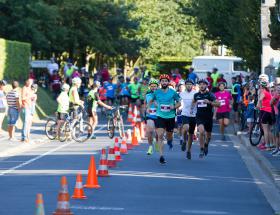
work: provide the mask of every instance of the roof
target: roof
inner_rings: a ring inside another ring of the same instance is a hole
[[[238,60],[238,61],[242,60],[242,58],[234,56],[199,56],[192,58],[195,59],[206,59],[221,60],[236,60],[234,61]]]

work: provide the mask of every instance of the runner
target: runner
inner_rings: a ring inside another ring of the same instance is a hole
[[[188,141],[187,158],[191,160],[191,149],[193,138],[194,133],[196,125],[196,118],[195,120],[196,114],[196,108],[191,109],[193,99],[196,92],[197,91],[193,90],[194,82],[192,79],[187,79],[185,83],[186,85],[186,90],[180,93],[180,96],[182,100],[182,107],[183,105],[182,113],[182,117],[183,129],[182,134],[183,132],[184,141],[181,147],[182,151],[186,151],[186,144]]]
[[[141,109],[140,107],[141,115],[142,116],[144,116],[145,109],[144,108],[144,104],[147,91],[149,90],[148,81],[147,79],[143,79],[143,80],[138,89],[139,97],[141,104]]]
[[[151,155],[153,152],[153,141],[155,126],[155,121],[157,118],[156,111],[156,107],[154,103],[150,105],[150,109],[146,109],[146,105],[149,104],[149,103],[153,96],[154,91],[157,90],[158,86],[158,81],[154,79],[151,79],[149,83],[149,85],[150,91],[148,91],[145,97],[146,97],[144,105],[144,107],[147,111],[146,116],[147,125],[146,129],[149,146],[147,153],[149,155]]]
[[[138,90],[140,85],[138,82],[138,78],[136,77],[134,77],[134,83],[129,84],[128,87],[129,93],[131,97],[131,100],[132,104],[136,104],[138,99],[139,99],[139,94]]]
[[[192,106],[192,110],[195,106],[197,107],[196,120],[196,121],[198,128],[199,133],[200,151],[199,157],[202,158],[208,154],[208,149],[209,143],[211,139],[211,135],[213,126],[213,107],[219,107],[220,103],[216,101],[216,99],[214,95],[208,91],[207,90],[208,85],[208,81],[204,79],[202,79],[198,81],[199,87],[199,92],[194,95],[193,103]]]
[[[116,84],[114,84],[112,83],[113,79],[114,78],[110,77],[109,80],[106,85],[104,85],[106,89],[106,93],[107,103],[110,107],[111,106],[113,105],[115,100],[116,88],[117,88]]]
[[[173,146],[172,142],[173,140],[173,132],[175,125],[175,119],[176,109],[181,106],[181,101],[179,96],[176,91],[168,87],[170,80],[169,75],[164,74],[159,77],[161,89],[157,89],[153,94],[153,96],[148,105],[148,110],[151,104],[156,100],[157,106],[157,117],[155,125],[156,129],[156,132],[158,136],[158,142],[160,154],[160,158],[159,160],[161,164],[166,163],[163,153],[164,144],[163,139],[165,131],[167,138],[167,143],[172,150]]]
[[[183,130],[182,117],[182,113],[183,105],[182,105],[177,109],[176,116],[176,126],[178,130],[178,134],[180,139],[180,145],[184,144],[183,143],[183,139],[184,141],[182,130]],[[178,90],[177,92],[180,96],[180,93],[185,91],[186,87],[185,86],[185,82],[184,80],[180,80],[179,84],[178,85]]]
[[[227,91],[225,90],[226,84],[225,82],[219,82],[218,85],[218,87],[220,91],[215,93],[215,96],[216,98],[219,102],[221,106],[217,108],[216,109],[216,118],[219,122],[220,126],[220,132],[222,136],[222,140],[225,141],[226,139],[225,135],[224,134],[225,127],[226,127],[229,125],[230,121],[231,104],[232,98],[231,94]]]

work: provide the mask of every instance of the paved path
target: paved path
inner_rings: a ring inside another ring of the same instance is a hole
[[[198,153],[199,149],[196,143],[193,148],[193,157],[191,161],[185,159],[185,154],[181,152],[177,140],[174,150],[166,153],[167,164],[163,166],[158,163],[158,153],[148,157],[145,153],[147,148],[146,141],[123,157],[123,161],[119,163],[117,167],[111,171],[112,176],[108,178],[99,178],[101,188],[97,190],[85,190],[88,200],[71,200],[72,211],[76,214],[128,214],[146,214],[211,214],[215,215],[226,214],[255,214],[266,215],[273,214],[273,210],[256,184],[267,182],[257,180],[252,177],[237,150],[229,138],[224,142],[219,141],[220,136],[214,133],[208,156],[204,159],[198,159]],[[50,214],[55,210],[58,191],[60,187],[59,182],[62,175],[66,175],[69,183],[69,193],[73,194],[76,174],[82,172],[84,182],[90,156],[94,154],[97,164],[99,159],[99,150],[110,144],[111,140],[107,137],[103,127],[99,127],[100,131],[97,135],[98,139],[83,144],[79,143],[64,143],[52,142],[41,145],[19,155],[0,161],[0,185],[1,193],[0,200],[1,204],[0,214],[17,215],[15,214],[27,215],[34,214],[36,193],[43,193],[45,205],[46,214]],[[215,125],[215,133],[219,129]]]

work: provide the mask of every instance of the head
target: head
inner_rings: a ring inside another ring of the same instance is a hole
[[[192,67],[189,68],[189,73],[192,73],[194,70],[194,68]]]
[[[18,81],[13,81],[12,84],[12,89],[15,89],[19,87],[19,85]]]
[[[176,83],[175,82],[171,80],[169,83],[169,87],[173,88],[175,91],[176,87]]]
[[[36,84],[32,84],[31,87],[32,90],[36,93],[38,89],[38,85]]]
[[[206,92],[206,91],[208,87],[208,81],[204,79],[202,79],[198,81],[199,87],[200,92]]]
[[[218,71],[218,69],[217,68],[213,68],[212,71],[215,75]]]
[[[3,89],[7,83],[6,82],[5,80],[1,80],[0,83],[0,88]]]
[[[220,91],[224,91],[226,87],[226,83],[224,82],[219,82],[218,85]]]
[[[81,79],[78,77],[72,79],[72,84],[77,87],[79,88],[81,85]]]
[[[265,81],[260,81],[260,88],[263,89],[267,90],[268,92],[268,89],[269,83]]]
[[[267,75],[263,73],[264,74],[259,75],[259,82],[265,81],[266,82],[270,81],[269,80],[269,79],[268,75]]]
[[[248,98],[249,102],[253,102],[254,100],[254,96],[253,95],[249,95]]]
[[[139,71],[139,67],[134,67],[134,72],[136,75]]]
[[[102,84],[98,81],[94,81],[93,85],[90,87],[93,89],[99,89],[101,85]]]
[[[219,74],[219,78],[223,79],[224,77],[224,75],[223,74]]]
[[[165,74],[164,74],[159,77],[161,78],[159,78],[162,89],[167,89],[167,88],[169,85],[170,79],[169,75]]]
[[[151,79],[149,82],[149,87],[152,92],[154,92],[158,87],[158,81],[155,79]]]
[[[128,76],[126,79],[126,83],[130,83],[130,79],[131,80]]]
[[[207,77],[211,77],[211,72],[208,71],[207,73]]]
[[[124,81],[124,76],[120,75],[122,76],[118,76],[120,77],[118,78],[121,83],[125,82]]]
[[[232,84],[235,84],[236,82],[236,77],[232,77],[231,81],[232,79]]]
[[[65,83],[65,84],[62,85],[61,90],[62,91],[68,93],[70,88],[70,86],[69,85]]]
[[[185,83],[186,89],[188,92],[192,91],[194,84],[193,80],[191,79],[187,79]]]

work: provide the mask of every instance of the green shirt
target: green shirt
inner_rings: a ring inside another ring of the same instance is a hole
[[[212,85],[213,87],[217,87],[217,81],[220,75],[218,72],[216,74],[212,73],[211,76],[211,77],[213,80],[213,84]]]
[[[139,89],[140,93],[140,99],[143,100],[145,99],[145,96],[147,92],[149,89],[148,85],[141,85]]]
[[[89,102],[90,102],[92,103],[88,105],[91,106],[92,111],[95,112],[96,112],[98,105],[97,101],[99,100],[98,91],[98,89],[93,89],[95,90],[91,90],[88,95]]]
[[[129,89],[131,94],[131,98],[137,99],[138,97],[139,99],[138,90],[140,85],[138,82],[137,84],[133,83],[131,84],[129,84],[128,89]]]

